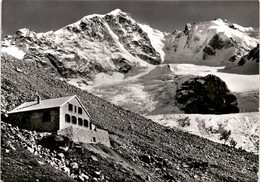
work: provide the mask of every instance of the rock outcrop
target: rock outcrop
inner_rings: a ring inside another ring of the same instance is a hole
[[[232,38],[228,39],[224,41],[221,38],[218,34],[215,34],[212,38],[208,44],[203,50],[203,60],[206,60],[208,56],[212,56],[216,55],[216,51],[219,50],[223,49],[223,48],[227,49],[231,47],[234,47],[236,43]]]
[[[259,63],[259,44],[257,44],[257,46],[255,48],[251,49],[251,51],[240,59],[238,63],[239,66],[243,66],[246,63],[252,62],[255,63]]]
[[[212,75],[208,75],[204,77],[198,77],[192,78],[184,82],[181,86],[176,93],[176,100],[179,105],[181,110],[182,110],[186,113],[213,114],[217,114],[238,113],[239,111],[236,95],[231,94],[224,81],[216,76]]]
[[[259,74],[259,44],[257,44],[257,46],[253,48],[247,53],[241,57],[239,57],[235,55],[229,58],[229,62],[230,61],[235,63],[235,65],[224,67],[226,68],[222,71],[225,72],[227,72],[239,74],[247,74],[245,75]]]

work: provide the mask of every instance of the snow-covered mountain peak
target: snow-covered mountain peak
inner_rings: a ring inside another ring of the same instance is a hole
[[[257,31],[250,27],[244,27],[234,23],[232,23],[229,21],[218,18],[218,19],[213,20],[208,22],[203,22],[198,24],[194,24],[195,27],[198,32],[203,32],[203,31],[209,35],[212,34],[217,34],[223,38],[224,39],[231,38],[237,42],[239,44],[246,47],[247,48],[251,49],[255,47],[259,41],[250,36],[251,33]]]
[[[155,30],[149,26],[143,25],[132,19],[130,15],[117,9],[104,15],[95,14],[86,16],[74,23],[68,25],[56,31],[52,31],[37,34],[27,29],[18,30],[16,35],[4,38],[4,46],[6,47],[5,52],[13,56],[15,52],[23,51],[19,59],[31,59],[35,57],[40,60],[50,60],[52,64],[56,65],[62,77],[71,78],[84,76],[87,81],[92,80],[100,72],[106,73],[117,72],[124,75],[134,67],[143,67],[151,65],[157,65],[161,63],[163,58],[163,50],[164,45],[162,42],[164,35],[159,30]],[[7,48],[17,43],[16,47]]]
[[[101,17],[102,18],[106,16],[104,15],[112,15],[115,16],[124,15],[128,14],[124,12],[120,9],[114,9],[116,10],[112,10],[112,11],[105,14],[94,14],[88,15],[84,17],[83,18],[83,19],[97,17]]]
[[[231,23],[227,20],[219,19],[215,19],[215,20],[204,22],[189,24],[186,25],[184,31],[175,31],[172,35],[168,34],[166,39],[165,48],[165,52],[166,56],[165,59],[165,63],[187,63],[187,62],[196,64],[213,65],[219,65],[224,66],[231,65],[235,65],[243,55],[247,54],[250,50],[256,47],[259,42],[260,41],[250,35],[256,31],[251,27],[243,27],[239,25]]]
[[[116,16],[120,15],[121,14],[127,14],[124,12],[120,10],[122,9],[116,9],[107,14],[110,14]]]
[[[232,25],[233,23],[226,19],[218,18],[214,18],[216,19],[209,21],[211,22],[215,22],[216,23],[217,22],[229,25]]]
[[[159,51],[154,45],[156,45],[152,39],[156,33],[149,29],[144,30],[138,22],[132,19],[130,15],[117,9],[104,15],[92,15],[86,16],[74,23],[62,28],[54,33],[54,37],[52,38],[55,42],[55,44],[64,45],[64,49],[70,47],[70,50],[79,48],[85,52],[89,51],[93,51],[96,47],[100,53],[99,55],[107,55],[101,59],[110,60],[106,62],[112,62],[123,59],[126,62],[133,64],[140,64],[144,66],[145,62],[152,64],[160,64],[162,59],[161,55],[163,52],[158,53],[164,45],[160,44],[161,48]],[[97,58],[97,54],[90,53],[87,55],[92,55]],[[115,70],[111,67],[113,63],[109,66],[109,70]],[[100,50],[105,50],[105,54],[100,52]],[[103,66],[103,61],[98,61]],[[87,59],[85,54],[84,58]]]
[[[215,22],[214,23],[219,25],[222,26],[224,25],[235,30],[239,30],[239,31],[243,32],[247,33],[245,32],[255,31],[253,27],[244,27],[235,23],[233,23],[225,19],[218,18],[216,19],[211,21],[211,22]]]

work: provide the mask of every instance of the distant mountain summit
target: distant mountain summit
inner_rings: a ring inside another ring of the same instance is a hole
[[[118,56],[109,57],[109,61],[113,60],[116,65],[116,59],[121,58],[119,59],[125,58],[128,62],[132,62],[136,59],[133,58],[139,58],[151,64],[159,64],[163,61],[160,58],[160,54],[156,51],[151,42],[152,42],[147,33],[138,22],[132,19],[129,14],[125,13],[118,9],[104,15],[99,15],[95,14],[84,17],[77,22],[67,26],[53,33],[56,36],[55,43],[60,45],[63,41],[64,37],[73,37],[73,39],[68,40],[68,45],[83,48],[87,48],[92,47],[94,42],[96,49],[99,45],[102,51],[105,51],[100,54],[108,53],[112,53]],[[80,43],[75,45],[75,41],[76,42]],[[107,50],[103,49],[107,48]]]
[[[187,62],[196,64],[211,65],[223,65],[225,66],[230,65],[237,66],[238,61],[242,56],[246,54],[252,49],[256,47],[259,42],[258,40],[250,36],[253,33],[257,31],[250,27],[246,28],[236,24],[234,24],[226,20],[219,19],[215,19],[215,20],[207,22],[188,24],[184,27],[186,28],[182,31],[176,31],[169,35],[167,35],[165,46],[166,57],[165,58],[165,62],[170,63],[180,63]]]
[[[95,14],[86,16],[74,23],[66,26],[54,32],[53,31],[37,34],[27,29],[21,29],[17,31],[16,35],[6,37],[3,44],[4,52],[11,53],[7,48],[14,45],[21,50],[23,50],[25,55],[23,59],[33,58],[37,57],[42,60],[46,58],[57,67],[61,75],[66,77],[85,76],[92,78],[96,73],[103,72],[115,72],[126,73],[134,66],[144,66],[148,64],[156,65],[161,63],[162,59],[161,55],[158,51],[158,43],[163,47],[161,40],[164,36],[160,31],[153,29],[147,25],[143,25],[134,20],[127,14],[118,9],[104,15]]]

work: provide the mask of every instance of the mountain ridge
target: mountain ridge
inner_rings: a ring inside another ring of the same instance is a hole
[[[206,22],[187,24],[183,31],[176,31],[172,34],[160,31],[132,19],[130,15],[118,9],[103,15],[95,14],[86,16],[76,22],[66,26],[56,31],[51,31],[44,33],[36,33],[26,29],[17,30],[17,37],[24,37],[36,41],[45,42],[54,46],[48,47],[42,46],[45,51],[52,50],[60,56],[59,54],[64,54],[63,59],[66,58],[63,62],[69,62],[65,60],[69,58],[72,63],[75,56],[84,62],[100,68],[101,70],[93,68],[94,72],[107,71],[117,71],[125,73],[129,71],[134,66],[147,66],[147,64],[184,63],[188,63],[208,65],[224,65],[231,69],[238,66],[239,59],[246,54],[257,45],[259,41],[249,36],[249,32],[255,32],[251,26],[246,28],[230,22],[226,20],[218,19]],[[65,55],[64,52],[71,52],[72,54]],[[86,53],[82,53],[81,49],[84,49]],[[65,49],[62,53],[59,49]],[[98,60],[104,60],[102,63]]]

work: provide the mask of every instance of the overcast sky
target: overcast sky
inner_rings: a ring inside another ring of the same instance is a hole
[[[16,30],[25,27],[37,32],[45,32],[51,30],[56,30],[64,26],[72,23],[80,19],[84,16],[95,13],[100,14],[105,14],[117,8],[130,14],[132,17],[140,22],[148,24],[162,31],[171,32],[175,29],[183,30],[186,23],[198,22],[211,20],[215,18],[222,18],[241,25],[244,26],[248,26],[259,27],[259,2],[257,1],[189,1],[150,1],[146,0],[140,1],[90,1],[86,1],[70,0],[72,1],[58,0],[54,1],[48,0],[3,0],[2,5],[2,24],[3,34],[14,34]]]

